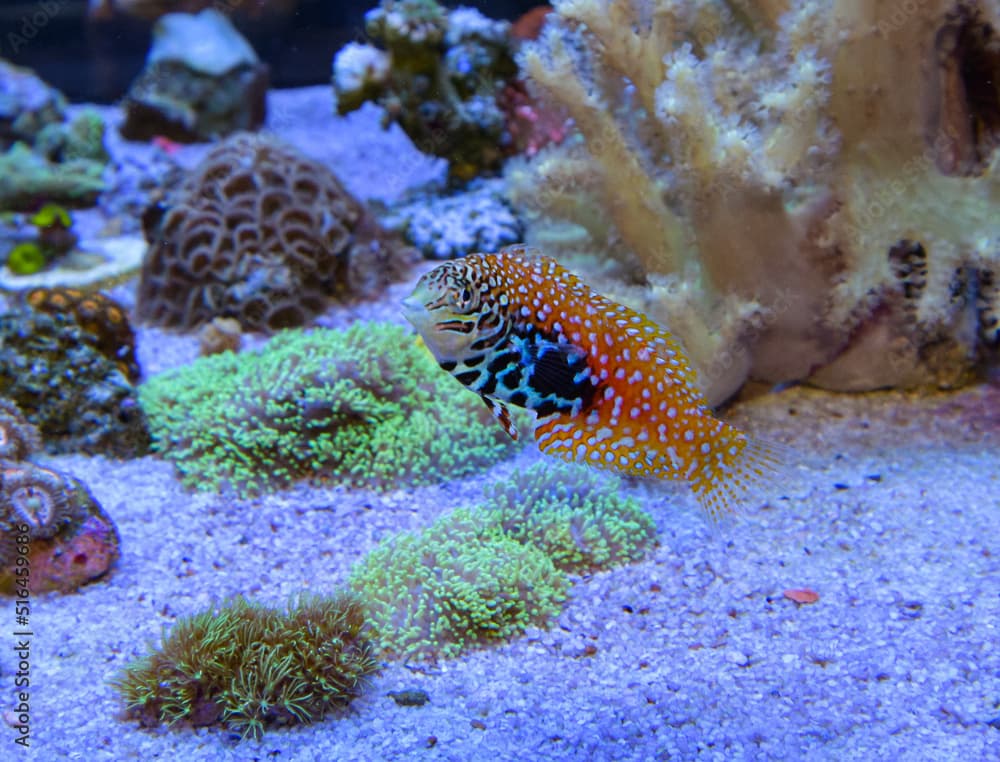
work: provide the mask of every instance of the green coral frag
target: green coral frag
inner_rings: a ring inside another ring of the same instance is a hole
[[[639,559],[655,542],[655,524],[634,500],[618,495],[619,480],[578,465],[540,462],[487,490],[487,504],[472,510],[458,510],[444,516],[420,533],[404,533],[383,541],[353,570],[350,585],[367,602],[375,634],[381,646],[391,655],[405,657],[453,657],[470,647],[515,636],[531,625],[543,625],[560,610],[569,583],[564,574],[604,570]]]
[[[567,581],[540,549],[517,542],[483,523],[481,516],[468,511],[454,511],[418,534],[406,533],[393,537],[376,547],[353,571],[350,585],[365,599],[378,642],[391,654],[404,657],[452,657],[471,646],[506,639],[521,633],[529,625],[542,625],[558,612],[566,594]]]
[[[127,715],[149,726],[186,722],[198,726],[220,722],[247,737],[259,738],[268,726],[313,722],[346,705],[363,691],[369,676],[378,671],[362,608],[356,597],[344,592],[332,597],[304,596],[286,612],[253,604],[240,597],[217,609],[179,620],[159,648],[126,668],[115,682],[125,702]]]
[[[632,499],[618,494],[620,481],[581,465],[540,462],[487,489],[486,522],[498,525],[505,535],[519,542],[530,544],[544,551],[558,569],[571,573],[602,570],[638,560],[655,541],[656,529],[652,518]]]
[[[343,331],[324,329],[286,331],[272,338],[261,350],[251,353],[227,353],[199,359],[191,365],[158,375],[140,387],[140,399],[149,419],[157,449],[176,463],[188,484],[209,490],[230,486],[242,494],[251,494],[307,476],[322,477],[355,486],[389,489],[459,477],[502,459],[514,450],[511,442],[474,395],[463,393],[404,328],[387,324],[360,322]]]

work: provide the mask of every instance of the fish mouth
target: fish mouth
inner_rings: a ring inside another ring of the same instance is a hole
[[[421,329],[427,321],[428,311],[424,302],[414,294],[411,295],[401,300],[402,313],[403,317],[417,329]]]

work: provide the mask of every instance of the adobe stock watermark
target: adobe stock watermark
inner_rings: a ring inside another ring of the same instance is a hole
[[[30,588],[29,527],[22,523],[15,526],[15,614],[11,649],[15,655],[11,662],[16,667],[14,673],[11,709],[6,712],[8,724],[14,729],[13,743],[24,748],[30,747],[31,729],[31,661],[33,632],[30,625],[31,605]]]
[[[877,22],[877,29],[883,39],[887,39],[894,33],[899,31],[922,10],[928,0],[899,0],[892,8],[888,15]]]
[[[14,55],[31,44],[45,27],[66,8],[69,0],[39,0],[32,10],[25,13],[21,18],[17,31],[8,32],[0,49],[0,55],[7,57]]]

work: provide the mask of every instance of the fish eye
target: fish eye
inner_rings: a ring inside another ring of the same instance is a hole
[[[457,309],[464,310],[470,307],[472,301],[473,295],[472,291],[467,287],[463,287],[461,291],[455,296],[455,300],[454,302]]]

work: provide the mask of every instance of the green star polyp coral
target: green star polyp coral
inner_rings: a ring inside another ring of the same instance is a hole
[[[412,334],[397,326],[362,322],[344,331],[325,329],[288,331],[274,337],[260,351],[204,357],[188,366],[153,377],[139,391],[155,440],[155,448],[174,461],[188,484],[206,489],[232,488],[244,495],[282,486],[306,476],[379,489],[428,483],[465,475],[501,459],[512,451],[512,445],[476,398],[465,399]]]
[[[403,534],[386,541],[373,550],[352,573],[351,585],[366,601],[378,641],[391,654],[408,657],[454,656],[473,645],[501,641],[520,633],[529,625],[540,625],[558,612],[565,595],[566,581],[543,551],[505,536],[494,527],[483,523],[481,516],[467,511],[457,511],[442,518],[419,534]]]
[[[243,597],[217,609],[179,620],[158,650],[130,665],[116,681],[129,715],[147,725],[189,723],[200,726],[220,722],[248,737],[259,738],[268,726],[313,722],[346,705],[361,693],[369,676],[378,670],[366,635],[363,611],[357,600],[345,593],[331,598],[304,597],[288,613],[248,603]]]
[[[573,573],[600,570],[637,560],[655,540],[656,530],[652,520],[635,501],[618,495],[619,481],[584,466],[541,462],[487,489],[486,522],[497,525],[506,536],[543,550],[558,569]]]

